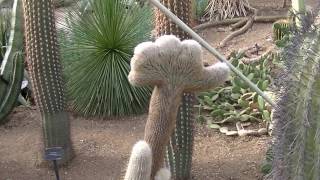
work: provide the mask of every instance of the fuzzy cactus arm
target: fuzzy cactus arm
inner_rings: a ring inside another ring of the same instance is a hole
[[[150,180],[151,172],[152,158],[152,154],[150,146],[144,141],[140,141],[134,145],[131,155],[126,173],[124,180]]]
[[[201,51],[201,46],[194,41],[181,41],[173,35],[166,35],[157,39],[155,43],[145,43],[135,49],[134,55],[131,62],[131,70],[129,74],[129,80],[131,84],[141,86],[146,85],[150,85],[154,86],[149,108],[149,114],[145,129],[145,134],[144,139],[151,147],[153,156],[151,178],[152,180],[164,164],[165,146],[169,141],[170,137],[174,130],[176,122],[176,115],[178,111],[182,96],[185,91],[196,91],[214,87],[224,82],[228,76],[229,69],[219,68],[212,68],[206,69],[202,66]],[[213,74],[222,76],[214,78],[206,78]],[[198,83],[202,80],[210,84]],[[212,72],[219,71],[219,73]]]
[[[65,110],[66,106],[64,91],[64,85],[62,77],[62,69],[60,61],[55,23],[53,2],[50,0],[22,0],[23,4],[25,24],[26,50],[33,88],[36,102],[42,115],[43,122],[44,142],[45,148],[56,147],[61,147],[65,150],[62,159],[59,163],[64,163],[70,160],[73,154],[70,135],[70,127],[68,114]]]

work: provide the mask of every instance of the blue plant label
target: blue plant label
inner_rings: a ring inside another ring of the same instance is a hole
[[[47,148],[45,151],[45,160],[58,160],[62,159],[63,153],[63,148],[61,147],[53,147],[51,148]]]

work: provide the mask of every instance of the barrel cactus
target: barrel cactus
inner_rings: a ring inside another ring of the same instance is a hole
[[[0,56],[1,60],[0,77],[0,123],[4,123],[8,121],[6,117],[11,111],[14,107],[16,103],[18,97],[20,93],[21,84],[23,79],[24,64],[23,59],[23,55],[21,51],[23,47],[23,25],[22,9],[22,5],[20,0],[15,0],[13,5],[12,12],[12,17],[15,17],[11,20],[10,25],[6,25],[3,23],[7,23],[6,20],[2,19],[4,16],[1,17],[2,21],[0,26],[3,31],[6,31],[5,27],[10,33],[7,32],[1,33],[1,41],[0,45],[7,46],[6,51]],[[11,31],[9,31],[9,26],[12,26]],[[5,36],[8,34],[9,38]]]
[[[60,62],[55,23],[52,0],[23,0],[23,2],[25,25],[26,50],[34,93],[35,99],[41,113],[43,121],[44,142],[45,148],[56,147],[62,147],[64,151],[63,157],[60,163],[67,162],[72,156],[72,149],[70,135],[70,127],[68,115],[65,110],[66,106],[64,92],[64,85],[62,77],[62,70]]]
[[[319,168],[320,166],[320,141],[319,137],[320,127],[319,111],[320,105],[320,59],[319,55],[320,51],[320,33],[318,29],[313,26],[309,29],[310,19],[304,19],[300,31],[295,33],[293,38],[288,43],[287,47],[285,47],[282,54],[282,58],[284,66],[284,70],[280,77],[280,89],[279,87],[277,106],[274,112],[275,125],[274,130],[275,137],[273,149],[274,161],[273,159],[272,179],[277,180],[298,180],[302,179],[315,180],[320,178]]]
[[[169,141],[172,134],[175,129],[176,121],[176,115],[178,112],[183,93],[189,93],[208,89],[219,85],[225,81],[228,77],[229,69],[226,64],[220,63],[205,68],[202,64],[202,54],[201,47],[196,41],[190,40],[181,41],[173,35],[166,35],[159,38],[154,42],[147,42],[140,44],[135,48],[134,55],[131,62],[131,70],[129,74],[129,79],[130,83],[136,86],[154,86],[149,107],[149,114],[145,129],[144,141],[150,146],[152,153],[152,160],[151,179],[155,178],[164,166],[165,146]]]
[[[273,37],[274,41],[282,40],[287,33],[288,35],[288,33],[290,29],[290,27],[292,23],[291,21],[286,19],[281,19],[283,20],[279,20],[274,23],[273,24]]]
[[[184,93],[180,107],[176,117],[177,118],[176,125],[174,132],[171,136],[170,141],[167,147],[167,164],[169,165],[172,175],[174,179],[189,179],[190,177],[193,150],[194,132],[194,116],[193,109],[195,97],[194,93]],[[172,34],[176,36],[182,40],[191,38],[188,34],[174,23],[159,10],[156,10],[155,24],[156,36],[158,37],[167,34]],[[161,3],[168,8],[183,21],[188,25],[191,25],[192,5],[191,0],[160,0]]]

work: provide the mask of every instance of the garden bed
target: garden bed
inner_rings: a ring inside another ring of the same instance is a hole
[[[123,177],[133,144],[139,139],[143,138],[144,127],[147,115],[143,115],[130,117],[124,117],[120,119],[87,119],[75,116],[71,116],[72,138],[76,156],[70,164],[60,170],[61,179],[75,179],[79,180],[92,179],[101,180],[99,179],[116,180]],[[217,131],[198,124],[196,130],[192,174],[193,179],[198,180],[253,180],[262,179],[261,166],[265,156],[270,137],[266,136],[254,137],[230,137],[220,133]],[[40,179],[55,179],[53,171],[40,164],[43,155],[39,151],[42,146],[41,134],[42,136],[40,113],[34,108],[32,109],[19,107],[14,110],[10,116],[10,122],[0,127],[0,175],[1,179],[19,180]],[[234,39],[228,43],[226,47],[217,49],[227,56],[234,50],[251,47],[257,44],[262,47],[262,53],[274,45],[271,40],[272,32],[272,23],[255,23],[251,29],[246,33]],[[230,33],[229,27],[224,26],[202,30],[199,34],[216,48],[220,41]],[[252,6],[265,9],[261,12],[267,15],[275,15],[279,2],[280,1],[251,0]],[[211,55],[204,50],[204,58],[207,63],[211,64],[218,61]],[[315,1],[306,0],[310,5],[314,5]]]

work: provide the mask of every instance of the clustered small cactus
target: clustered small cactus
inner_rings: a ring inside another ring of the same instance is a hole
[[[283,39],[285,35],[287,35],[289,32],[290,28],[292,24],[292,22],[290,20],[286,19],[281,19],[283,20],[279,20],[274,23],[273,24],[273,37],[274,41],[278,41]]]
[[[190,40],[181,41],[173,35],[166,35],[159,38],[154,42],[145,42],[140,44],[135,48],[134,55],[131,62],[131,70],[129,74],[129,79],[130,83],[136,86],[154,86],[149,108],[149,114],[145,130],[144,141],[150,146],[152,154],[152,158],[151,179],[155,179],[156,175],[164,165],[165,152],[165,148],[169,141],[170,137],[174,130],[176,122],[176,116],[184,92],[192,92],[204,90],[218,86],[227,79],[229,70],[226,64],[220,63],[204,68],[202,64],[202,54],[201,47],[196,41]]]

